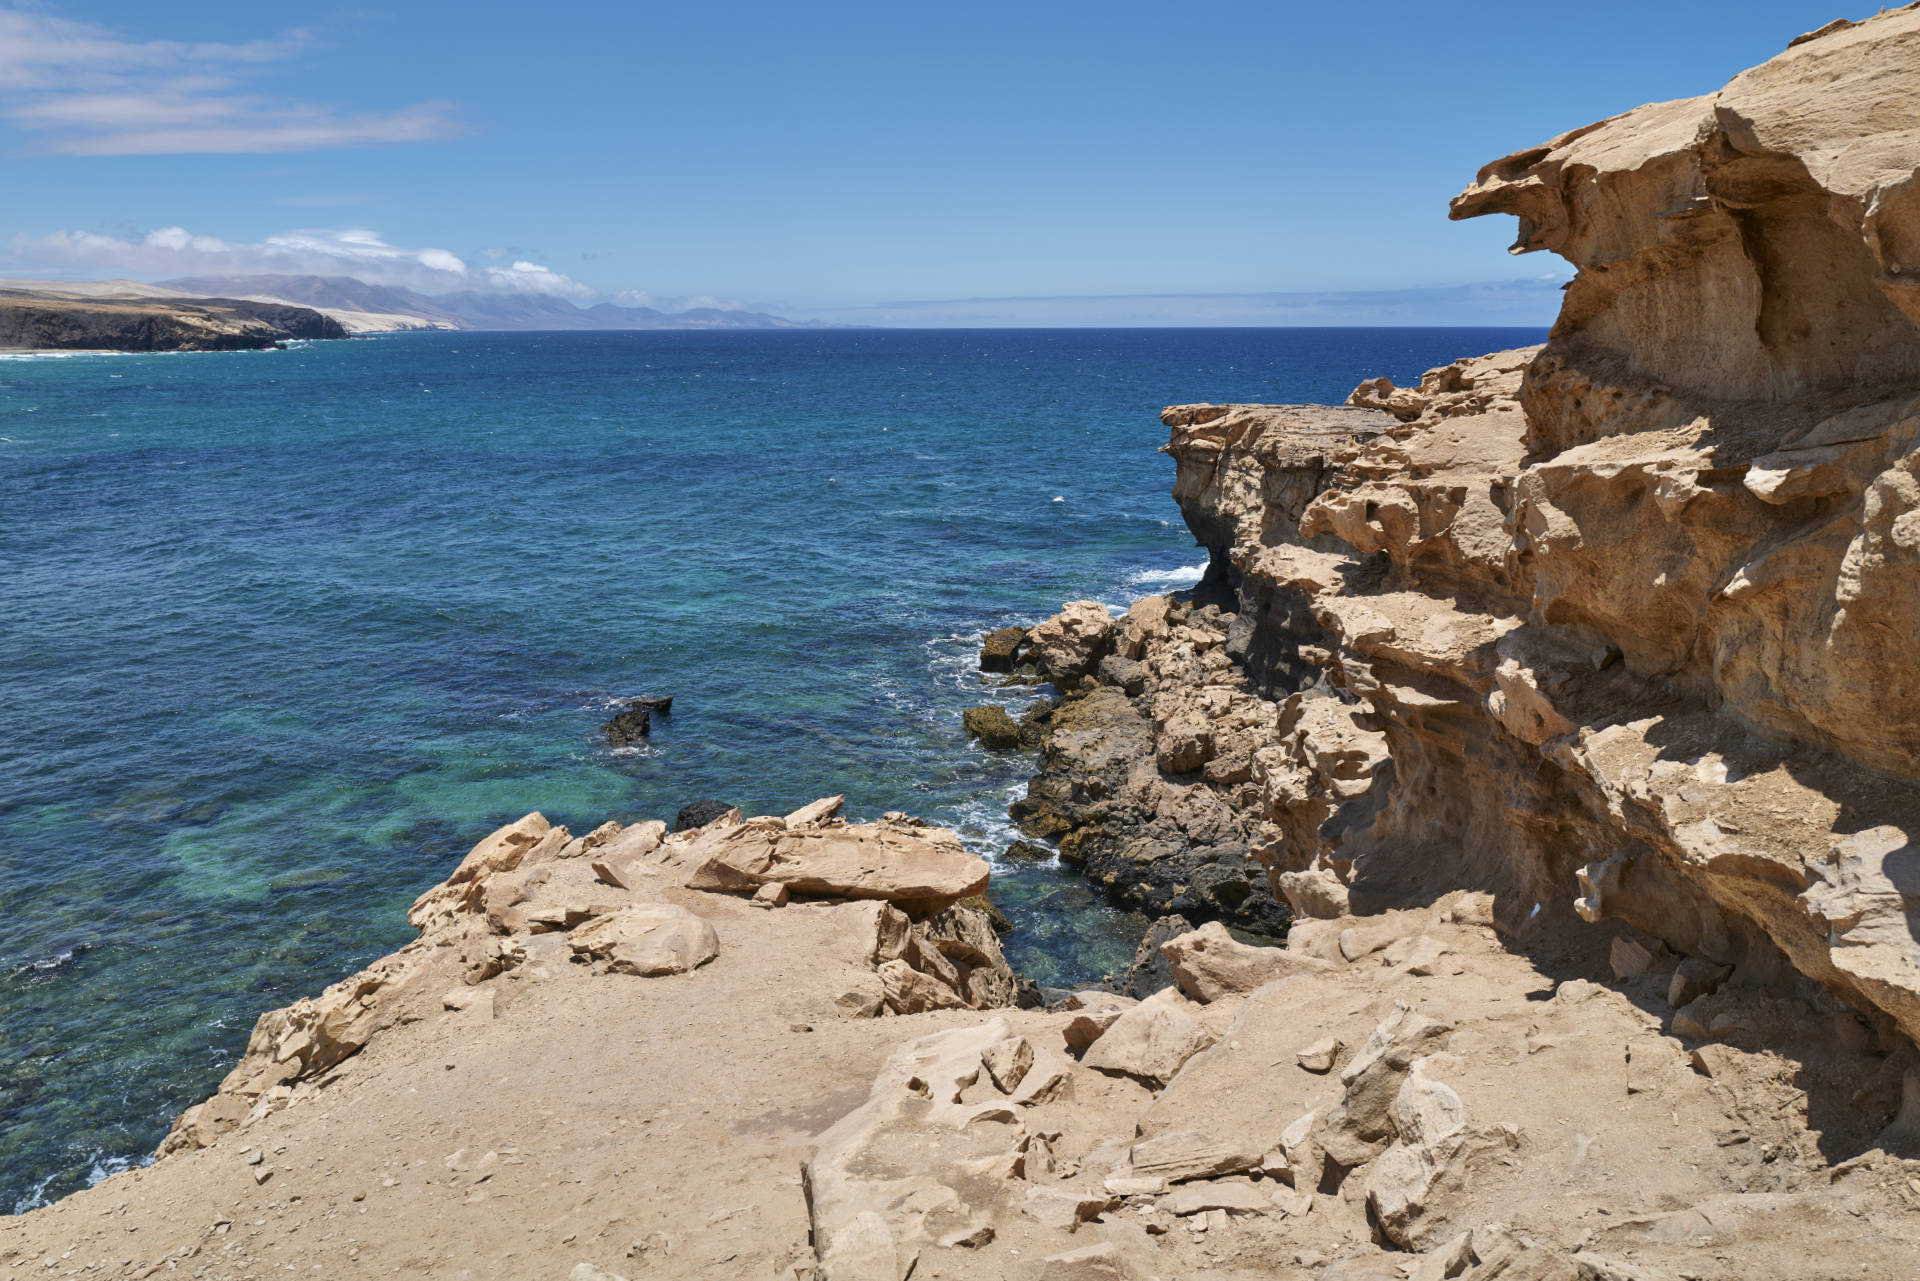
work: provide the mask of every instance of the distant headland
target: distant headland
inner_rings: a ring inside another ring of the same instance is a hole
[[[411,330],[687,330],[821,328],[830,326],[750,311],[705,307],[676,312],[603,303],[587,307],[547,295],[462,292],[434,296],[339,276],[256,275],[182,278],[150,284],[131,280],[92,281],[0,280],[0,350],[195,351],[257,349],[296,339],[334,338]]]

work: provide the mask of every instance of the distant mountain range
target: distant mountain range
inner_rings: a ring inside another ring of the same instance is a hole
[[[698,308],[675,312],[602,303],[587,307],[546,295],[463,292],[431,296],[402,288],[369,284],[354,277],[276,275],[188,277],[159,282],[154,288],[186,295],[282,302],[313,308],[337,319],[351,332],[376,332],[409,329],[512,330],[651,330],[815,328],[831,326],[742,310]]]

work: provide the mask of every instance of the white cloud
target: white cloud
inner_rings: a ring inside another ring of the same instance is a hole
[[[663,297],[644,290],[625,290],[613,295],[612,302],[622,306],[651,308],[666,312],[677,312],[694,309],[709,309],[738,311],[749,309],[744,302],[705,295]]]
[[[449,103],[425,102],[387,111],[351,112],[329,105],[279,101],[247,90],[247,82],[301,52],[311,40],[306,31],[293,30],[273,39],[239,43],[132,40],[105,26],[14,9],[0,9],[0,115],[40,138],[44,150],[72,155],[288,152],[432,140],[459,132]]]
[[[156,229],[135,241],[92,232],[61,230],[38,238],[20,234],[10,242],[7,269],[14,274],[114,274],[156,280],[195,275],[291,274],[350,275],[371,283],[400,286],[430,293],[465,291],[536,294],[581,301],[594,297],[592,288],[535,262],[520,260],[508,266],[472,265],[446,249],[396,247],[370,229],[298,230],[273,235],[257,242],[231,242],[175,226]]]

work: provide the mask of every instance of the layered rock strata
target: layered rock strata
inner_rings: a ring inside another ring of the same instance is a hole
[[[1121,753],[1086,752],[1072,730],[1086,714],[1063,708],[1029,807],[1066,818],[1062,846],[1136,851],[1188,811],[1222,811],[1197,844],[1229,831],[1264,868],[1270,898],[1311,919],[1424,903],[1463,885],[1493,893],[1501,926],[1530,944],[1583,928],[1732,971],[1732,982],[1795,994],[1835,1020],[1861,1020],[1899,1055],[1920,1030],[1920,883],[1911,835],[1920,829],[1920,701],[1912,644],[1920,628],[1920,307],[1909,278],[1920,266],[1920,13],[1905,10],[1815,34],[1712,96],[1642,108],[1492,164],[1454,205],[1455,216],[1518,213],[1521,249],[1553,248],[1581,268],[1546,346],[1456,362],[1409,388],[1363,383],[1345,407],[1190,405],[1166,410],[1178,503],[1212,565],[1193,602],[1142,602],[1128,617],[1146,673],[1101,670],[1080,706],[1118,708],[1131,736]],[[1177,853],[1149,877],[1166,890],[1190,879]],[[1167,907],[1237,919],[1192,893]]]
[[[213,1099],[184,1115],[157,1162],[0,1226],[0,1266],[44,1276],[394,1275],[1096,1281],[1668,1281],[1912,1275],[1920,1250],[1920,1073],[1915,1073],[1916,901],[1904,649],[1916,519],[1902,365],[1904,200],[1919,172],[1920,13],[1824,27],[1717,98],[1644,109],[1494,166],[1462,208],[1522,206],[1536,234],[1573,248],[1583,274],[1547,347],[1462,361],[1403,389],[1375,379],[1347,407],[1189,406],[1167,411],[1178,499],[1213,566],[1196,599],[1142,601],[1122,620],[1084,607],[996,647],[995,662],[1051,680],[1067,699],[1036,718],[1051,763],[1024,813],[1094,869],[1216,919],[1291,906],[1285,947],[1251,945],[1216,920],[1160,924],[1155,992],[1074,992],[1055,1010],[1022,1009],[984,917],[963,904],[986,870],[949,838],[900,816],[847,825],[832,797],[780,819],[706,807],[687,831],[609,824],[578,838],[533,814],[490,835],[411,910],[421,939],[318,997],[263,1017],[245,1059]],[[1194,891],[1206,866],[1239,871],[1245,892]],[[1697,340],[1713,370],[1643,347]],[[1187,850],[1135,859],[1129,842],[1178,837]]]

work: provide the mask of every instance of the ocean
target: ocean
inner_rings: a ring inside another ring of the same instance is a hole
[[[961,710],[987,700],[1021,711],[1035,691],[993,686],[973,669],[981,634],[1088,597],[1113,604],[1195,583],[1203,561],[1171,500],[1160,407],[1191,401],[1338,402],[1364,376],[1408,380],[1453,358],[1542,340],[1535,329],[800,331],[396,335],[257,353],[0,358],[0,910],[0,1212],[25,1210],[146,1158],[178,1112],[211,1091],[242,1050],[257,1014],[318,990],[410,938],[404,908],[489,830],[532,809],[583,832],[607,819],[665,818],[700,797],[776,814],[836,792],[856,819],[902,809],[954,828],[997,867],[992,895],[1014,922],[1008,958],[1036,981],[1065,986],[1125,966],[1145,922],[1107,906],[1068,870],[998,862],[1030,761],[974,748],[960,731]],[[597,729],[622,698],[670,694],[676,703],[644,748],[609,751]]]

